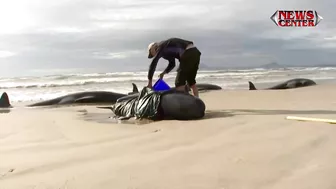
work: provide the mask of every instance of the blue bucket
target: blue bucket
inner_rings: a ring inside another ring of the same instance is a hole
[[[158,91],[162,91],[169,90],[170,88],[170,87],[166,82],[161,79],[160,79],[158,80],[157,80],[153,87],[153,90]]]

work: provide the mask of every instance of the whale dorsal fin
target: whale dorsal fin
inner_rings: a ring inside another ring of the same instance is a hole
[[[7,108],[7,107],[11,107],[8,95],[5,91],[1,96],[0,99],[0,107]]]
[[[139,92],[137,85],[134,83],[132,83],[133,88],[132,91],[133,92],[129,92],[126,94],[130,95],[134,94],[138,94]]]
[[[132,92],[135,93],[139,93],[139,91],[137,85],[134,83],[132,83],[133,88]]]
[[[249,90],[257,90],[254,84],[250,81],[249,82]]]

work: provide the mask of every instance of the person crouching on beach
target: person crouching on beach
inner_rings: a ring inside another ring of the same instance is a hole
[[[148,74],[148,86],[146,87],[152,88],[152,79],[158,62],[161,57],[168,61],[168,65],[166,68],[159,76],[162,79],[166,73],[167,74],[176,66],[175,59],[178,59],[180,63],[175,81],[176,90],[184,91],[186,83],[192,89],[193,95],[197,97],[199,96],[197,87],[196,86],[196,77],[199,66],[201,53],[196,47],[192,41],[190,41],[178,38],[171,38],[158,42],[153,42],[148,45],[148,58],[150,59],[154,58],[150,64]]]

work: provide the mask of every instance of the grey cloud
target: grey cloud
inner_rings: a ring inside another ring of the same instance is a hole
[[[43,10],[33,9],[40,24],[37,28],[20,34],[0,35],[0,50],[18,52],[17,56],[0,59],[0,64],[8,69],[14,69],[18,72],[40,69],[61,69],[86,68],[92,70],[110,71],[140,69],[145,70],[150,62],[146,57],[148,43],[165,39],[171,37],[179,37],[193,40],[202,52],[202,63],[213,66],[235,66],[258,65],[275,61],[280,63],[296,65],[315,64],[334,64],[336,45],[335,41],[326,41],[323,37],[335,35],[336,27],[336,19],[331,8],[336,4],[332,0],[324,1],[324,5],[313,1],[299,1],[291,2],[287,1],[277,2],[273,4],[266,0],[259,2],[257,7],[256,1],[242,1],[238,3],[234,1],[213,1],[211,6],[204,0],[181,2],[177,1],[127,1],[113,1],[103,0],[93,1],[85,0],[83,1],[67,1],[57,6],[46,6]],[[295,6],[299,8],[300,2],[317,10],[324,18],[318,27],[302,33],[299,28],[278,28],[269,18],[277,8]],[[166,8],[173,5],[182,8],[187,12],[190,5],[190,11],[199,9],[199,14],[178,12],[172,15],[161,14],[159,18],[155,18],[155,12],[144,12],[145,16],[137,15],[136,10],[163,11],[160,7]],[[93,55],[98,54],[117,53],[137,50],[144,54],[133,53],[127,59],[103,59]],[[51,30],[59,27],[72,27],[83,29],[83,32],[64,33]],[[131,20],[125,17],[117,18],[110,15],[114,12],[122,13],[133,10],[135,15]],[[98,13],[108,16],[94,18],[89,15]],[[102,24],[116,24],[116,27],[97,27]],[[5,74],[6,70],[0,68],[0,74]],[[295,36],[289,40],[285,37],[291,35]],[[162,65],[167,64],[162,59]],[[198,8],[204,5],[204,9]],[[49,28],[50,30],[39,30]]]

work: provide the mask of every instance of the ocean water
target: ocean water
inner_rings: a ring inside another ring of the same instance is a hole
[[[71,93],[83,91],[101,90],[125,93],[129,92],[133,89],[131,83],[136,83],[140,91],[146,85],[147,81],[147,72],[120,72],[118,73],[105,73],[75,74],[51,75],[40,77],[27,77],[5,78],[0,78],[0,93],[7,92],[12,102],[24,102],[44,100],[57,97]],[[212,71],[199,71],[197,78],[197,83],[208,83],[220,85],[225,90],[241,90],[248,89],[248,81],[252,81],[259,86],[266,84],[282,82],[286,80],[300,77],[314,80],[318,83],[329,81],[336,81],[336,67],[321,67],[305,68],[295,67],[297,68],[275,69],[250,69],[236,70],[232,69]],[[176,73],[175,71],[165,76],[165,81],[171,86],[173,86]],[[158,70],[156,74],[160,74]],[[156,79],[157,75],[153,77]]]

